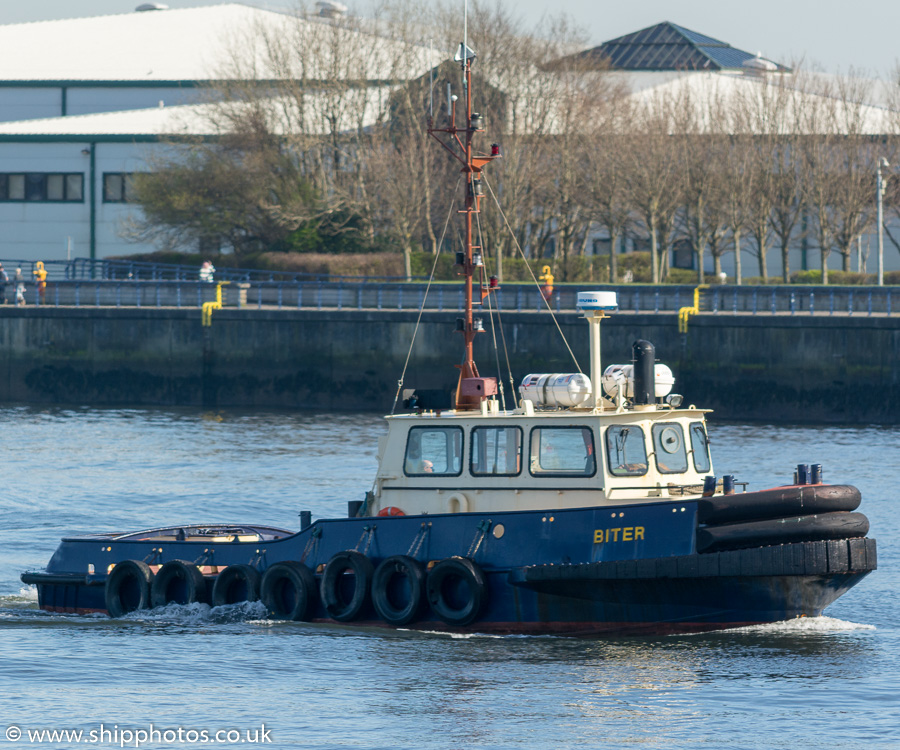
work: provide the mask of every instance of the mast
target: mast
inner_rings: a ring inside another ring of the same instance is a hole
[[[428,132],[463,165],[461,170],[465,176],[465,195],[464,208],[458,212],[465,214],[465,243],[463,251],[457,253],[457,263],[464,278],[464,317],[457,320],[457,330],[464,335],[464,355],[462,364],[457,366],[460,370],[456,394],[456,410],[476,409],[486,394],[484,386],[468,388],[465,381],[480,378],[474,358],[474,342],[476,334],[484,331],[481,320],[474,317],[474,305],[479,304],[498,286],[494,276],[485,284],[484,272],[483,249],[473,241],[473,216],[480,212],[480,201],[484,193],[481,172],[483,166],[500,155],[499,145],[491,144],[491,155],[476,154],[473,147],[475,133],[484,132],[482,115],[472,111],[471,67],[477,55],[462,41],[453,60],[461,64],[465,94],[465,125],[458,128],[456,121],[457,96],[451,95],[449,83],[447,89],[447,126],[435,127],[431,116],[428,121]],[[474,299],[473,283],[477,273],[481,298],[476,303]],[[440,134],[449,135],[450,144],[441,139]]]

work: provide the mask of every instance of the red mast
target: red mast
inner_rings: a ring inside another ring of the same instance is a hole
[[[447,107],[448,126],[443,128],[435,127],[430,116],[428,132],[461,163],[466,185],[464,209],[458,213],[465,213],[465,247],[463,252],[457,253],[457,265],[461,267],[464,278],[464,317],[457,321],[457,330],[463,333],[465,343],[464,360],[461,365],[456,394],[456,409],[476,409],[483,398],[496,393],[496,379],[480,379],[474,359],[474,342],[476,333],[484,332],[481,320],[474,317],[473,309],[475,304],[480,305],[485,297],[497,286],[495,277],[485,284],[482,246],[473,244],[473,215],[480,212],[480,202],[484,192],[481,176],[482,167],[500,154],[499,146],[493,143],[490,155],[474,155],[473,140],[475,133],[484,132],[482,116],[472,111],[471,68],[476,54],[462,42],[454,59],[462,66],[465,94],[465,127],[459,128],[456,123],[456,96],[451,96],[449,83]],[[481,294],[477,304],[473,298],[473,281],[477,270]],[[440,132],[450,136],[451,145],[439,137]]]

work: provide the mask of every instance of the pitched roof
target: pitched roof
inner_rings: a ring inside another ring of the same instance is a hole
[[[585,51],[582,55],[606,60],[615,69],[635,71],[700,70],[717,71],[731,69],[741,69],[745,62],[754,58],[753,54],[733,47],[727,43],[668,22],[664,22],[606,42],[598,47]]]
[[[240,55],[242,69],[252,71],[256,79],[279,78],[264,47],[274,39],[288,50],[307,45],[318,30],[327,32],[315,47],[323,51],[303,63],[306,79],[340,77],[382,80],[398,74],[417,75],[428,69],[428,52],[393,40],[285,12],[271,11],[234,2],[208,6],[14,24],[0,25],[0,84],[34,84],[157,85],[167,82],[190,84],[233,78],[234,55]],[[336,49],[354,48],[367,58],[364,65],[354,60],[328,60],[328,42],[335,42]],[[398,60],[408,63],[410,70],[398,70]]]

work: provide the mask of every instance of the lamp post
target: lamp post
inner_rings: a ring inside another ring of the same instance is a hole
[[[882,157],[878,162],[876,169],[877,220],[877,233],[878,247],[877,270],[877,282],[878,286],[884,286],[883,269],[883,199],[884,183],[885,179],[882,174],[882,167],[888,168],[890,165],[888,161]]]

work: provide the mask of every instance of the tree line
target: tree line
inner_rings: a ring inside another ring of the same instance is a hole
[[[876,165],[900,161],[900,101],[890,101],[895,85],[873,106],[879,83],[855,76],[822,76],[801,69],[767,74],[664,73],[635,75],[609,69],[603,60],[582,52],[587,40],[564,17],[544,23],[540,31],[527,30],[505,5],[473,5],[469,19],[469,45],[477,52],[472,95],[487,129],[479,145],[501,144],[502,156],[486,168],[484,206],[477,223],[479,241],[499,276],[508,258],[547,259],[564,281],[576,261],[594,253],[596,239],[608,255],[610,279],[621,280],[616,249],[627,236],[649,252],[652,282],[669,279],[673,250],[693,254],[697,280],[703,283],[707,256],[717,277],[726,255],[732,254],[735,283],[751,275],[769,281],[769,256],[779,255],[781,281],[791,281],[791,250],[802,245],[819,255],[822,283],[828,283],[828,258],[836,252],[847,272],[864,236],[876,229]],[[447,90],[464,97],[458,64],[447,59],[460,43],[458,10],[411,0],[387,4],[373,17],[314,18],[302,11],[280,28],[248,28],[231,40],[228,59],[205,107],[207,137],[189,138],[134,179],[134,191],[143,213],[132,236],[168,247],[226,248],[243,257],[269,252],[401,252],[408,276],[414,251],[458,250],[462,229],[457,211],[462,195],[458,165],[427,133],[428,122],[447,123]],[[899,180],[886,179],[885,217],[900,215]]]

